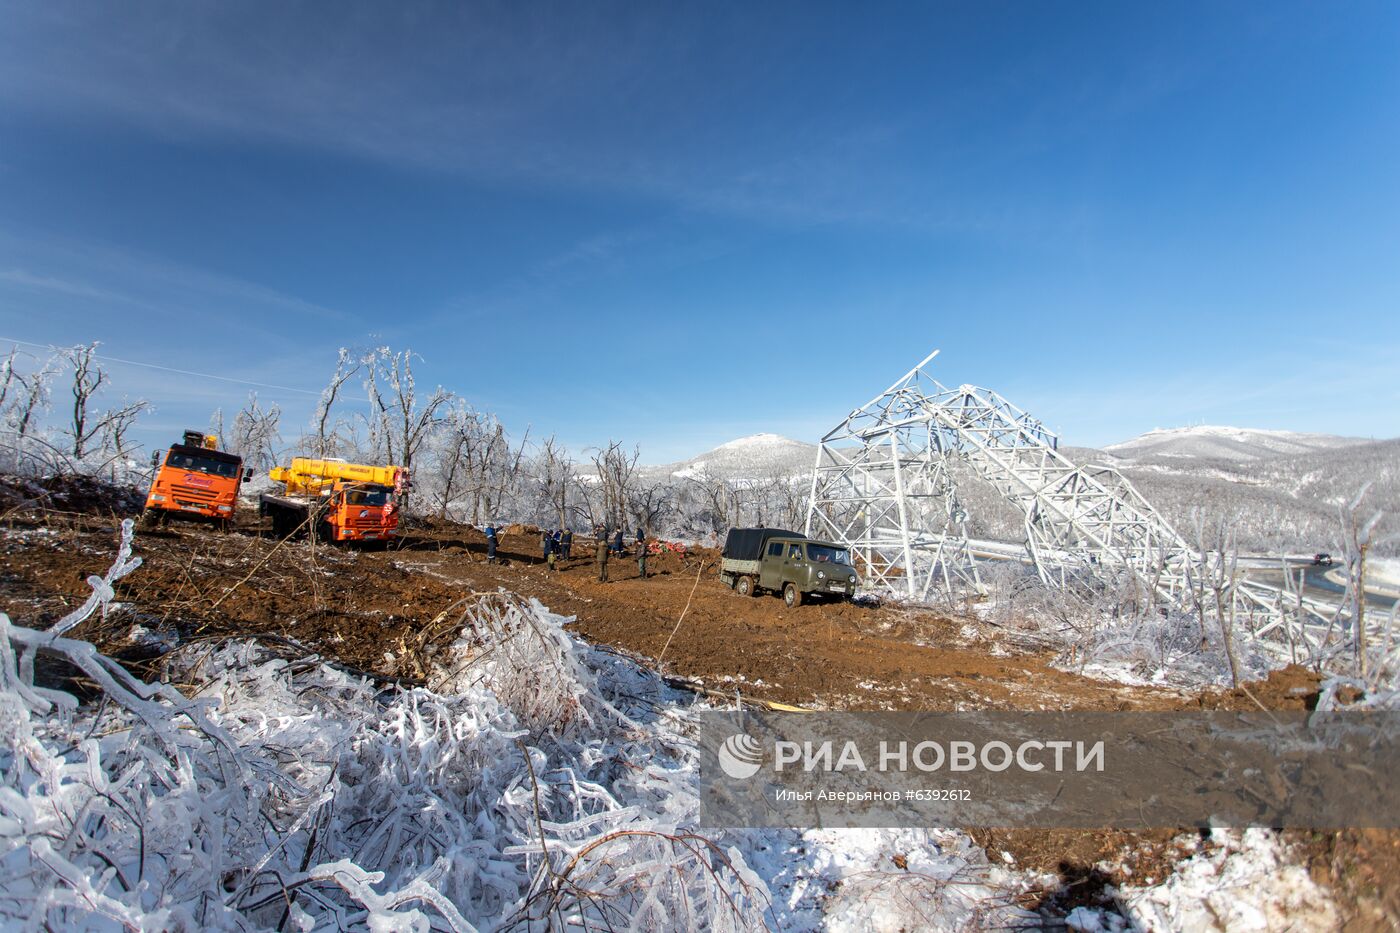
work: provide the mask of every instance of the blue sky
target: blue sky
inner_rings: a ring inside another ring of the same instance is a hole
[[[43,344],[101,340],[108,356],[270,385],[292,428],[306,417],[340,347],[386,343],[421,353],[420,383],[441,383],[535,437],[552,432],[579,450],[611,438],[640,442],[647,461],[673,460],[759,430],[811,440],[936,347],[941,381],[991,386],[1078,444],[1106,444],[1158,426],[1210,423],[1388,437],[1400,431],[1400,6],[1393,4],[755,4],[5,3],[0,37],[0,336]],[[156,403],[141,439],[153,442],[240,404],[249,387],[112,362],[116,390]]]

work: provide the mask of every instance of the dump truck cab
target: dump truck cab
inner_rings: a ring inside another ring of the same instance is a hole
[[[843,545],[809,539],[799,533],[775,529],[731,529],[726,539],[720,570],[721,580],[745,597],[763,592],[780,593],[789,607],[794,607],[815,596],[849,599],[854,596],[859,582],[848,548]]]
[[[251,471],[244,471],[241,457],[217,449],[217,437],[196,431],[185,431],[182,443],[175,444],[163,453],[157,451],[153,457],[154,473],[146,501],[143,519],[148,523],[161,523],[171,517],[218,521],[226,526],[234,516],[241,483],[251,477]]]

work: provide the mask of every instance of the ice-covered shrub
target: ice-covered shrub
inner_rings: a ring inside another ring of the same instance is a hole
[[[467,605],[460,671],[444,671],[439,689],[384,690],[310,658],[287,660],[242,641],[184,653],[170,665],[181,682],[201,684],[189,698],[167,685],[141,683],[87,643],[63,637],[72,616],[45,633],[19,627],[0,614],[0,872],[0,923],[54,928],[227,929],[555,929],[573,925],[631,930],[680,925],[725,931],[763,925],[768,892],[737,852],[695,833],[694,750],[681,717],[657,713],[660,681],[616,657],[593,656],[561,631],[562,620],[535,604],[499,597]],[[99,702],[81,704],[70,691],[35,682],[33,657],[41,652],[76,669],[98,689]],[[125,551],[105,580],[97,579],[87,612],[107,604],[111,580],[133,566]]]
[[[982,575],[991,596],[981,610],[982,616],[1004,629],[1030,633],[1059,652],[1059,664],[1080,669],[1093,665],[1111,667],[1143,680],[1168,679],[1182,683],[1227,683],[1230,679],[1229,659],[1213,617],[1207,620],[1206,628],[1190,607],[1175,607],[1153,597],[1145,580],[1127,572],[1096,587],[1047,588],[1031,568],[1008,562],[989,567]],[[1242,678],[1260,677],[1277,664],[1246,635],[1243,618],[1235,648]]]

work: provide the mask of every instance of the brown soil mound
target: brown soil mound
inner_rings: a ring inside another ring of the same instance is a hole
[[[39,479],[28,479],[11,476],[0,476],[0,517],[16,511],[34,513],[42,509],[52,520],[67,516],[107,516],[128,517],[138,514],[144,506],[145,497],[142,491],[128,486],[114,485],[98,478],[76,475],[62,475]]]
[[[144,565],[115,585],[121,609],[87,621],[72,633],[119,657],[130,657],[132,625],[185,640],[234,636],[267,637],[301,645],[358,670],[387,676],[405,673],[404,650],[427,622],[462,595],[460,590],[432,577],[397,567],[393,554],[361,552],[299,542],[282,544],[245,526],[245,533],[220,533],[208,525],[180,523],[158,531],[138,531],[134,550]],[[85,579],[110,565],[119,537],[117,522],[83,521],[75,525],[11,519],[6,534],[0,534],[0,609],[22,626],[46,627],[81,603],[90,591]]]

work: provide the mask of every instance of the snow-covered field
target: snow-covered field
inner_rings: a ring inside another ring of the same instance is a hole
[[[669,689],[654,673],[574,639],[560,616],[505,593],[467,598],[459,606],[462,633],[425,689],[382,689],[310,657],[275,655],[248,641],[185,647],[170,668],[189,693],[139,682],[86,643],[62,637],[88,611],[116,612],[109,583],[138,565],[123,555],[87,605],[45,633],[18,627],[0,614],[0,854],[0,923],[22,929],[501,929],[505,928],[942,930],[1039,925],[1044,918],[1013,906],[1012,898],[1047,880],[996,862],[957,829],[730,831],[699,828],[693,697]],[[1269,929],[1282,916],[1326,919],[1331,904],[1304,874],[1288,868],[1273,834],[1253,831],[1193,856],[1177,876],[1120,891],[1121,911],[1143,929]],[[64,658],[98,686],[98,697],[81,704],[70,692],[35,681],[35,653]],[[1118,912],[1095,909],[1069,918],[1080,929],[1122,929]]]

